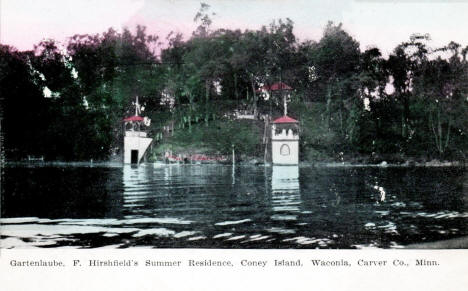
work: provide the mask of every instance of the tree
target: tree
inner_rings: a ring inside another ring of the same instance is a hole
[[[395,90],[394,94],[394,98],[399,101],[403,108],[401,118],[401,136],[406,139],[409,139],[412,131],[410,121],[411,123],[411,118],[410,105],[411,101],[414,77],[418,73],[417,71],[421,64],[427,60],[428,49],[425,43],[429,39],[429,35],[421,35],[415,34],[410,37],[410,42],[404,42],[396,47],[393,53],[388,59],[387,66],[389,73],[393,80],[393,86]]]
[[[2,122],[3,150],[7,159],[20,159],[24,158],[28,155],[42,155],[46,146],[42,135],[47,129],[49,119],[46,114],[49,103],[43,96],[41,87],[31,66],[31,60],[34,56],[32,52],[18,52],[15,48],[8,46],[0,45],[0,106],[2,109]]]
[[[210,5],[207,4],[202,2],[201,4],[200,2],[200,8],[196,15],[195,14],[194,20],[195,22],[199,22],[199,25],[193,33],[194,38],[195,37],[199,37],[203,38],[208,36],[210,32],[210,27],[212,23],[212,20],[209,13]],[[211,13],[211,17],[215,15],[215,13]]]
[[[343,138],[348,139],[351,137],[350,133],[347,129],[346,120],[349,118],[348,113],[356,106],[362,106],[362,101],[356,100],[359,83],[357,79],[360,61],[360,56],[359,43],[343,30],[341,24],[336,26],[330,21],[325,29],[322,38],[313,49],[311,56],[311,64],[317,77],[314,81],[316,88],[320,95],[324,97],[326,104],[326,113],[329,130],[335,127]]]
[[[458,44],[452,42],[447,46],[433,51],[436,52],[448,52],[452,55],[447,59],[442,59],[440,56],[434,59],[425,59],[420,65],[418,72],[414,78],[414,95],[420,105],[420,111],[424,112],[424,116],[418,116],[419,123],[418,134],[422,140],[427,140],[426,144],[433,144],[439,157],[444,157],[450,152],[455,153],[466,144],[466,125],[464,122],[467,113],[468,79],[468,68],[463,58],[462,50]],[[425,120],[425,124],[420,123]]]
[[[360,135],[359,140],[360,150],[367,152],[391,152],[397,151],[399,143],[399,138],[394,134],[392,125],[395,121],[394,117],[397,113],[395,104],[385,91],[389,79],[388,72],[386,68],[386,61],[382,56],[379,48],[369,48],[361,54],[359,73],[359,94],[365,105],[364,109],[361,113],[361,124],[359,124]]]

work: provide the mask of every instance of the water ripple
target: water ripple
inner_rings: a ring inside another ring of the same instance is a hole
[[[249,222],[252,220],[250,219],[241,219],[243,220],[231,221],[227,221],[215,223],[215,225],[221,226],[230,225],[240,224],[244,223]]]

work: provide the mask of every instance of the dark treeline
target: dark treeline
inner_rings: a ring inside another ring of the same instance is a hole
[[[120,33],[113,30],[97,35],[74,35],[63,48],[52,40],[40,42],[33,51],[21,52],[10,46],[0,45],[0,93],[3,112],[2,128],[4,153],[8,159],[21,159],[29,155],[68,160],[106,159],[119,147],[122,137],[121,119],[132,112],[132,103],[138,95],[145,108],[144,114],[152,118],[152,134],[159,138],[163,137],[162,127],[170,126],[191,132],[193,127],[222,121],[225,115],[235,109],[246,108],[257,114],[270,113],[276,118],[283,110],[282,97],[276,94],[266,101],[258,90],[262,86],[281,81],[291,86],[289,115],[300,119],[302,128],[301,145],[302,159],[336,158],[345,155],[390,156],[454,159],[464,158],[468,147],[468,63],[466,59],[468,48],[452,42],[441,48],[428,47],[428,35],[414,35],[396,47],[388,57],[383,57],[378,47],[361,51],[358,41],[354,39],[339,25],[328,23],[320,41],[298,41],[293,32],[293,24],[290,20],[274,22],[258,30],[211,30],[208,6],[204,4],[194,20],[200,24],[187,41],[180,34],[170,34],[163,42],[156,36],[148,35],[142,26],[132,32],[127,29]],[[229,141],[217,151],[229,152],[230,144],[242,143],[242,135],[232,129],[226,140],[236,138],[240,141]],[[160,50],[162,42],[167,46]]]

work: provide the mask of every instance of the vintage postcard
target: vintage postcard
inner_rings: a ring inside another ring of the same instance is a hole
[[[468,173],[465,166],[468,152],[468,1],[378,1],[176,0],[60,1],[4,0],[0,2],[1,209],[0,220],[0,279],[7,290],[255,290],[465,290],[468,283]]]

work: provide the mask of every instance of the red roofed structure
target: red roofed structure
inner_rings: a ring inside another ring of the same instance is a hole
[[[276,83],[275,83],[270,86],[266,85],[261,87],[260,90],[271,91],[291,90],[293,89],[288,85],[282,82],[278,82]]]
[[[152,145],[153,139],[149,137],[147,132],[144,129],[145,126],[149,126],[150,120],[145,117],[139,116],[142,110],[138,101],[138,96],[136,96],[136,101],[132,103],[135,107],[135,113],[133,116],[127,117],[123,119],[124,124],[123,128],[124,132],[124,136],[123,159],[124,164],[138,164],[144,161],[144,159],[147,154],[148,148]]]
[[[144,120],[143,117],[139,116],[135,116],[137,115],[133,116],[123,119],[123,121],[127,122],[132,121],[142,121]]]
[[[286,116],[283,116],[273,121],[272,123],[276,124],[293,123],[298,123],[298,121],[290,117],[285,115]]]

